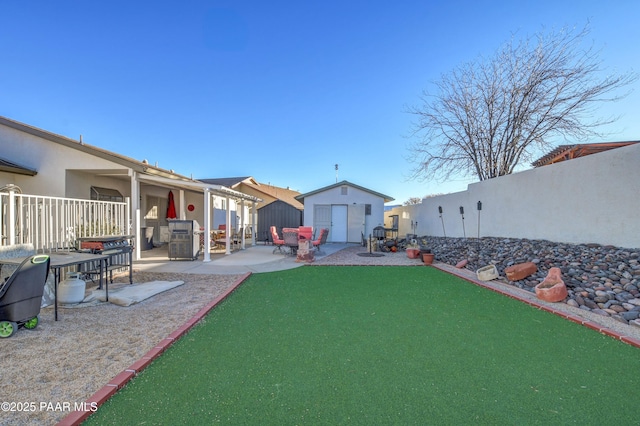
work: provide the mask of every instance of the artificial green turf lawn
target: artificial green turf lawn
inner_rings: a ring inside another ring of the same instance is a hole
[[[254,275],[192,330],[89,418],[88,424],[251,424],[358,424],[367,425],[378,424],[637,424],[639,349],[429,267],[327,267],[322,266]]]

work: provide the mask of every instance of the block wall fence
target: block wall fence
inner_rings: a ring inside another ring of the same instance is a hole
[[[629,248],[640,248],[640,143],[615,149],[480,182],[469,185],[466,191],[425,198],[419,205],[397,207],[385,212],[385,226],[391,226],[391,215],[399,215],[399,236],[412,232],[411,225],[417,222],[416,235],[423,235],[472,238],[481,237],[496,237],[538,239],[569,243],[594,243]],[[481,210],[477,209],[478,201],[482,203]],[[464,215],[460,215],[460,207],[464,208]]]

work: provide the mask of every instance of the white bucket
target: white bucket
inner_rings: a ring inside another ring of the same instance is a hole
[[[80,303],[84,300],[85,294],[86,283],[80,279],[80,273],[76,272],[69,272],[66,279],[59,283],[57,295],[59,303],[68,304]]]

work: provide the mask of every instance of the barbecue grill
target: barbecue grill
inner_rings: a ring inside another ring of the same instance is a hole
[[[168,251],[168,256],[170,260],[183,259],[196,260],[199,255],[201,246],[200,243],[200,226],[196,220],[168,220],[170,237]]]
[[[131,284],[133,280],[132,271],[133,245],[129,242],[134,238],[133,234],[123,236],[107,236],[87,237],[79,238],[79,251],[97,254],[106,254],[110,256],[107,262],[107,271],[109,271],[109,280],[113,284],[113,270],[129,269],[129,280]],[[99,265],[91,265],[81,273],[88,275],[99,275]]]

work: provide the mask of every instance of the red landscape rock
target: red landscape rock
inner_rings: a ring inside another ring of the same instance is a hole
[[[535,263],[531,262],[522,263],[510,266],[505,269],[505,274],[508,280],[513,281],[518,281],[523,279],[533,274],[537,271],[537,267]]]
[[[564,282],[561,278],[561,273],[560,268],[554,267],[549,270],[547,277],[539,284],[535,288],[535,293],[539,299],[549,302],[558,302],[563,300],[568,296],[568,292]]]
[[[460,269],[466,266],[469,260],[465,259],[463,260],[462,260],[455,265],[456,268]]]

